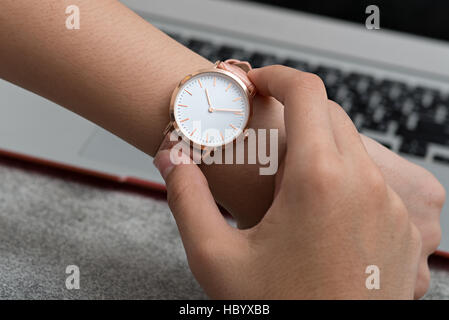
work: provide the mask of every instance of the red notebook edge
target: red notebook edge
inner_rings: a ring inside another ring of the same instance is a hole
[[[134,177],[126,177],[124,178],[119,176],[79,167],[72,165],[62,163],[33,156],[28,155],[6,150],[0,149],[0,156],[2,156],[13,159],[17,159],[25,162],[32,163],[55,168],[97,178],[105,180],[127,184],[148,189],[155,191],[162,192],[166,192],[165,185],[154,182],[149,181]]]
[[[134,177],[122,177],[93,170],[82,168],[75,166],[61,163],[54,161],[10,151],[0,149],[0,155],[12,159],[17,159],[25,162],[38,164],[59,169],[97,178],[104,180],[121,183],[129,185],[163,193],[166,193],[165,185]],[[449,252],[438,250],[433,254],[449,259]]]

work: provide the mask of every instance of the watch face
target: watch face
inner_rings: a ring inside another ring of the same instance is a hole
[[[248,98],[243,88],[238,82],[228,75],[218,72],[206,72],[195,75],[181,86],[174,100],[174,116],[180,131],[189,139],[194,143],[208,147],[213,147],[220,146],[233,141],[245,128],[248,121],[250,110]]]

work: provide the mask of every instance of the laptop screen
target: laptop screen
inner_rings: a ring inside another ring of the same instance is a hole
[[[357,23],[364,25],[365,21],[368,16],[365,12],[366,7],[373,4],[378,6],[380,10],[380,27],[383,28],[442,40],[449,41],[449,0],[433,0],[431,1],[419,0],[328,0],[248,0],[251,1],[287,8],[344,20]]]

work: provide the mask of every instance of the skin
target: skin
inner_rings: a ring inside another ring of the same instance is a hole
[[[173,40],[115,0],[43,0],[39,1],[17,0],[1,0],[0,5],[0,77],[47,98],[105,128],[153,157],[162,139],[162,132],[169,120],[168,107],[171,94],[176,85],[184,76],[197,70],[212,67],[211,63]],[[369,155],[380,169],[386,181],[402,199],[407,207],[410,217],[420,230],[423,241],[423,247],[415,295],[420,298],[425,292],[429,284],[429,272],[426,258],[437,248],[441,234],[439,222],[439,215],[445,199],[445,191],[435,178],[427,171],[401,158],[368,138],[361,136]],[[201,167],[216,200],[234,216],[240,228],[250,228],[260,221],[272,203],[275,185],[274,176],[259,176],[259,165],[212,165]],[[286,150],[283,106],[275,99],[259,95],[254,100],[255,112],[250,124],[252,128],[279,129],[279,161],[283,160]],[[81,30],[67,30],[65,26],[65,8],[70,5],[78,5],[81,11]],[[328,103],[329,112],[343,123],[349,122],[338,105]]]
[[[324,86],[309,75],[286,67],[274,66],[252,71],[254,82],[262,94],[273,96],[285,106],[287,153],[276,176],[276,196],[265,216],[257,226],[246,230],[234,229],[227,224],[215,203],[204,176],[195,164],[181,164],[176,166],[170,162],[170,150],[161,150],[154,161],[166,180],[169,204],[176,220],[193,274],[210,297],[223,299],[413,299],[421,250],[421,235],[410,219],[406,208],[401,199],[386,182],[378,167],[372,160],[351,121],[342,122],[330,114]],[[379,266],[381,282],[379,290],[368,290],[365,285],[367,265]]]

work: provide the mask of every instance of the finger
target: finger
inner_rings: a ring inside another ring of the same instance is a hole
[[[419,268],[417,276],[417,280],[416,280],[414,297],[415,299],[419,299],[423,297],[428,290],[430,285],[430,272],[427,257],[426,255],[425,259],[421,259],[419,263]]]
[[[334,102],[335,101],[328,100],[328,104],[329,112],[331,120],[334,137],[337,147],[341,154],[344,154],[348,152],[355,152],[361,154],[365,154],[368,156],[367,152],[361,139],[360,135],[352,121],[346,113],[341,106]]]
[[[161,173],[166,183],[168,203],[176,221],[181,236],[185,247],[187,251],[192,248],[211,241],[225,241],[235,234],[235,230],[228,225],[218,208],[210,191],[206,179],[197,165],[193,163],[189,157],[183,154],[180,155],[182,163],[178,165],[174,165],[170,158],[170,154],[174,156],[170,149],[157,152],[154,163]]]
[[[327,104],[328,101],[325,88],[320,78],[315,75],[298,71],[294,69],[282,66],[270,66],[259,69],[255,69],[250,72],[249,76],[257,88],[259,93],[266,96],[272,96],[284,105],[284,118],[287,136],[287,144],[290,150],[293,148],[302,149],[312,145],[315,148],[322,147],[329,151],[336,150]]]

